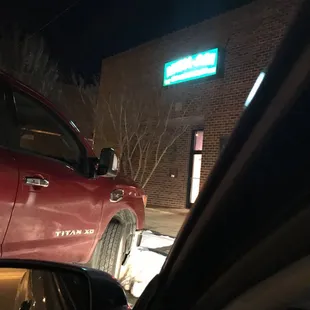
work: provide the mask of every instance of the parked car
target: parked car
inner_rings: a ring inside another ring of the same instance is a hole
[[[9,300],[12,306],[14,301],[14,310],[28,310],[33,309],[37,310],[64,309],[71,310],[83,309],[88,310],[90,301],[93,305],[97,303],[100,309],[113,310],[128,310],[129,306],[127,300],[126,295],[120,284],[110,275],[104,272],[84,268],[84,270],[78,267],[53,264],[40,264],[37,262],[33,263],[29,262],[26,269],[11,269],[13,268],[0,269],[0,274],[5,276],[8,272],[21,271],[22,278],[16,277],[14,285],[9,286],[14,293]],[[97,295],[97,302],[92,303],[89,294]],[[25,266],[25,261],[21,262],[15,261],[15,266]],[[7,262],[12,266],[13,261]],[[89,284],[93,284],[91,289]],[[97,294],[93,291],[97,289]],[[7,293],[11,294],[10,289]],[[15,294],[15,300],[12,298]],[[11,307],[5,307],[7,310]],[[86,277],[82,277],[83,273]],[[3,307],[7,305],[2,304]],[[100,286],[100,289],[96,286]]]
[[[110,310],[127,310],[131,308],[127,301],[125,292],[117,280],[107,273],[98,270],[72,265],[49,262],[22,260],[0,259],[0,300],[2,309],[15,310]]]
[[[138,230],[143,229],[146,198],[144,192],[131,180],[118,174],[118,161],[113,149],[103,149],[98,159],[86,139],[81,135],[77,126],[60,114],[47,99],[17,80],[3,72],[0,72],[0,238],[2,258],[20,258],[37,259],[84,264],[106,271],[117,277],[121,266],[130,250]]]

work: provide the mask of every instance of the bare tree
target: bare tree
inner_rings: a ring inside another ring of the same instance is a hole
[[[131,99],[125,96],[120,96],[113,99],[111,95],[107,99],[103,99],[100,106],[97,107],[99,114],[97,120],[97,131],[99,136],[106,141],[110,141],[114,139],[114,144],[118,151],[121,163],[121,167],[124,173],[130,177],[144,188],[148,183],[168,150],[188,128],[188,126],[185,121],[185,116],[187,109],[183,111],[180,117],[176,118],[174,114],[175,108],[175,103],[166,104],[160,100],[154,100],[151,102],[140,101]]]
[[[94,124],[93,138],[96,142],[95,148],[99,151],[104,146],[115,147],[120,159],[122,172],[130,177],[144,188],[148,183],[165,155],[169,149],[188,128],[185,116],[191,104],[189,103],[186,109],[182,111],[178,118],[175,117],[175,102],[167,104],[158,96],[151,101],[139,100],[130,95],[125,90],[123,95],[114,96],[110,95],[106,98],[99,97],[99,84],[98,79],[94,78],[93,83],[87,85],[82,77],[73,76],[73,80],[79,92],[82,101],[88,108],[88,113],[91,113]]]
[[[0,68],[5,71],[11,74],[47,97],[54,100],[59,98],[61,91],[58,83],[57,83],[59,76],[58,65],[50,59],[49,53],[47,51],[43,39],[39,39],[35,37],[30,37],[21,33],[21,32],[16,29],[14,30],[0,29]]]
[[[88,118],[84,114],[84,119],[90,119],[93,124],[92,139],[95,140],[96,136],[96,128],[95,124],[97,123],[98,119],[98,102],[97,102],[99,87],[99,80],[97,77],[93,77],[92,83],[85,83],[85,80],[81,76],[72,74],[72,80],[74,85],[79,95],[81,101],[85,109],[80,110],[81,113],[88,113]],[[76,114],[79,112],[72,112],[72,114]],[[76,117],[81,119],[81,115]],[[71,109],[72,111],[72,106]]]

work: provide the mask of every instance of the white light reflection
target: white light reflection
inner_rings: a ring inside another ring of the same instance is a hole
[[[265,72],[261,72],[255,82],[254,85],[251,90],[245,102],[244,106],[245,108],[250,104],[254,97],[262,82],[265,77],[266,73]]]

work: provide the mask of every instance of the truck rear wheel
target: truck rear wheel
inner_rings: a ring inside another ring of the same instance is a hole
[[[124,227],[120,223],[116,222],[111,222],[108,226],[102,237],[99,241],[96,247],[92,257],[89,265],[93,268],[97,269],[102,270],[110,274],[116,278],[119,278],[121,266],[125,258],[125,241]]]

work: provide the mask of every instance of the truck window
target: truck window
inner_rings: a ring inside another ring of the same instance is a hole
[[[68,164],[77,170],[82,170],[83,164],[82,165],[83,157],[80,147],[69,131],[63,126],[61,121],[50,111],[32,97],[22,93],[14,91],[13,93],[16,109],[16,116],[20,133],[19,144],[19,148],[23,150],[29,151],[35,154],[59,160]]]
[[[1,78],[0,80],[0,146],[8,147],[8,146],[12,145],[13,141],[16,141],[16,136],[17,138],[19,133],[18,133],[16,129],[16,120],[13,106],[9,103],[8,96],[8,88],[6,84],[1,81]]]

